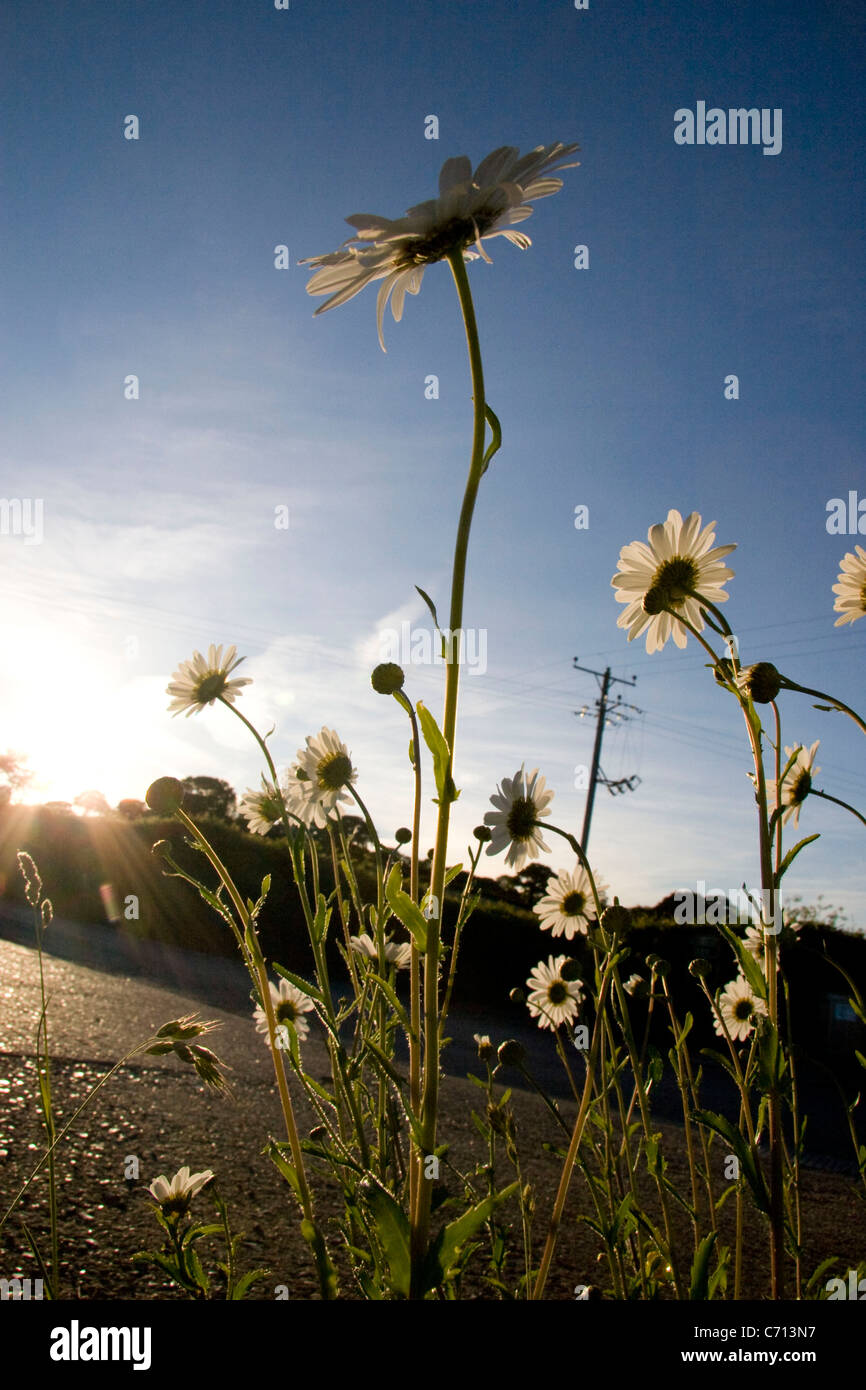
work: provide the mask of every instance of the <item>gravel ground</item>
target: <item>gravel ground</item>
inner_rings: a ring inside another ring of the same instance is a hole
[[[158,1272],[131,1264],[133,1252],[158,1245],[160,1235],[146,1188],[157,1174],[171,1175],[181,1166],[212,1169],[229,1206],[234,1229],[245,1232],[242,1267],[266,1266],[271,1274],[253,1290],[256,1298],[273,1299],[280,1284],[294,1300],[318,1297],[308,1249],[300,1235],[294,1199],[261,1149],[267,1135],[283,1136],[270,1057],[247,1016],[208,1009],[176,991],[49,957],[45,961],[57,1112],[62,1122],[112,1063],[165,1022],[198,1009],[224,1026],[207,1041],[231,1068],[232,1100],[214,1095],[174,1059],[138,1058],[108,1083],[69,1133],[58,1153],[63,1297],[87,1299],[171,1299],[179,1296]],[[41,1131],[34,1098],[33,1038],[39,998],[37,955],[29,948],[0,940],[0,1200],[5,1208],[41,1153]],[[810,1170],[802,1177],[807,1270],[829,1255],[839,1256],[839,1273],[864,1258],[864,1207],[847,1175]],[[558,1160],[541,1149],[544,1142],[563,1138],[539,1098],[516,1089],[513,1100],[525,1172],[537,1193],[536,1241],[541,1242],[558,1175]],[[575,1175],[546,1297],[571,1300],[576,1283],[592,1283],[597,1269],[597,1238],[576,1218],[588,1210],[585,1182]],[[485,1103],[482,1093],[468,1081],[446,1076],[442,1086],[442,1137],[449,1141],[455,1166],[465,1170],[484,1158],[469,1112]],[[43,1241],[46,1227],[45,1180],[38,1177],[0,1239],[0,1278],[36,1273],[22,1229],[22,1216]],[[766,1291],[765,1243],[756,1217],[749,1210],[746,1248],[753,1252],[742,1297],[761,1297]],[[671,1177],[681,1183],[686,1172],[681,1128],[658,1122],[669,1151]],[[326,1174],[314,1178],[317,1212],[325,1227],[336,1214],[339,1196]],[[303,1050],[311,1074],[325,1081],[329,1071],[325,1048],[311,1038]],[[466,1280],[465,1297],[489,1297],[479,1280]],[[316,1121],[302,1102],[297,1113],[302,1134]],[[193,1208],[209,1220],[212,1209],[204,1193]],[[139,1180],[126,1179],[132,1157],[138,1160]],[[349,1280],[342,1281],[341,1297],[355,1297]],[[726,1225],[734,1218],[732,1202],[724,1212]],[[563,1115],[571,1120],[575,1106],[563,1104]]]

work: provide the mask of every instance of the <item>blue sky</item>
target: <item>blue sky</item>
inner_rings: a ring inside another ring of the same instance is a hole
[[[571,661],[638,680],[620,693],[641,712],[606,732],[601,766],[609,778],[638,773],[642,785],[624,797],[598,790],[590,856],[623,901],[652,903],[677,887],[755,884],[757,856],[748,746],[736,702],[717,689],[694,642],[648,656],[641,640],[628,645],[610,584],[620,550],[675,508],[717,521],[717,544],[736,542],[726,611],[746,661],[771,660],[793,678],[862,705],[866,622],[835,628],[832,591],[843,555],[863,537],[827,534],[828,499],[866,493],[863,447],[862,11],[854,4],[617,5],[373,4],[125,3],[6,8],[2,172],[2,497],[44,501],[42,543],[1,535],[4,745],[26,751],[37,777],[31,797],[69,798],[94,786],[116,803],[165,773],[222,775],[240,791],[258,781],[257,750],[224,708],[172,721],[164,688],[179,663],[214,641],[245,653],[243,711],[267,730],[281,765],[323,724],[338,729],[360,769],[362,790],[385,837],[411,817],[404,716],[368,686],[385,629],[426,623],[417,583],[446,611],[452,548],[473,423],[463,329],[448,268],[434,264],[378,349],[374,287],[315,321],[302,258],[337,249],[357,211],[397,216],[434,193],[445,158],[576,140],[580,163],[522,227],[534,244],[522,253],[499,237],[470,268],[490,403],[503,423],[503,446],[484,481],[473,531],[465,623],[486,635],[486,667],[466,674],[456,754],[458,786],[451,857],[458,860],[497,783],[526,761],[556,790],[553,819],[579,833],[585,801],[574,768],[591,760],[593,721],[574,717],[598,689]],[[839,808],[812,800],[799,818],[802,833],[822,832],[787,879],[789,892],[840,904],[866,926],[861,825]],[[866,748],[855,725],[791,695],[782,704],[784,743],[820,741],[817,786],[857,805]],[[675,144],[675,111],[706,107],[782,110],[782,146]],[[442,668],[412,665],[408,693],[441,711]],[[574,246],[589,247],[589,269],[574,268]],[[123,138],[127,115],[139,117],[140,139]],[[276,270],[273,248],[284,243],[292,264]],[[124,399],[127,375],[139,377],[139,400]],[[575,530],[574,508],[589,507],[589,529]],[[728,374],[739,377],[739,400],[723,396]],[[288,530],[273,526],[278,506],[289,507]],[[439,399],[424,398],[428,376],[438,376]],[[425,139],[427,116],[438,117],[439,139]],[[559,844],[546,862],[572,867]]]

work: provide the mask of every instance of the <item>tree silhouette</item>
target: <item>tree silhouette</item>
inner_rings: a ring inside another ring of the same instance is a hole
[[[183,810],[194,818],[207,815],[224,820],[231,820],[235,818],[237,805],[237,797],[233,788],[224,780],[204,775],[185,777],[182,781],[184,792]]]
[[[34,774],[24,766],[27,760],[26,756],[9,750],[4,754],[0,755],[0,772],[6,779],[4,783],[0,783],[0,805],[6,804],[10,801],[13,794],[32,780]]]

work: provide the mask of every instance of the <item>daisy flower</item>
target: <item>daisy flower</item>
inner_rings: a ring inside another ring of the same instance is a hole
[[[385,959],[398,970],[409,968],[411,961],[411,945],[407,943],[385,942]],[[374,962],[378,962],[378,951],[375,942],[369,934],[364,933],[357,937],[350,937],[349,945],[351,949],[361,956],[365,956]]]
[[[549,957],[547,965],[541,962],[535,967],[527,981],[528,994],[527,1003],[531,1015],[538,1019],[538,1027],[554,1029],[577,1016],[583,996],[583,989],[579,982],[563,980],[560,972],[567,958],[567,956]]]
[[[590,919],[595,920],[595,910],[589,876],[579,863],[571,874],[563,870],[548,882],[546,895],[532,909],[540,918],[540,929],[550,930],[553,937],[564,935],[569,940],[578,932],[586,934],[589,927]],[[603,887],[600,880],[595,881],[601,897]]]
[[[487,855],[497,855],[508,846],[506,863],[519,870],[526,861],[537,858],[539,851],[549,852],[549,846],[544,842],[537,824],[547,813],[554,796],[554,792],[545,790],[546,782],[536,768],[527,778],[523,764],[512,779],[504,778],[497,792],[490,799],[496,810],[485,814],[484,819],[491,831],[491,839],[487,849]]]
[[[648,653],[661,650],[670,636],[681,649],[686,647],[687,631],[675,616],[659,607],[675,609],[699,631],[704,627],[700,605],[689,591],[696,591],[716,605],[728,599],[721,585],[734,575],[721,561],[737,547],[730,545],[712,548],[715,521],[701,529],[702,517],[694,511],[684,522],[678,510],[670,509],[666,523],[653,525],[648,532],[648,545],[637,540],[622,548],[617,567],[620,572],[610,582],[617,589],[616,600],[628,606],[618,619],[618,627],[627,628],[629,642],[646,630],[646,648]]]
[[[816,740],[807,752],[803,745],[796,745],[797,758],[781,781],[781,787],[778,793],[775,780],[767,780],[767,800],[770,813],[775,809],[777,804],[783,808],[781,819],[783,825],[793,817],[794,826],[798,825],[800,809],[811,789],[813,776],[821,769],[812,765],[820,740]],[[785,747],[785,753],[788,760],[795,751],[795,747]]]
[[[460,250],[465,260],[490,259],[481,242],[500,234],[522,250],[530,247],[529,237],[512,229],[532,215],[531,202],[559,191],[563,181],[551,176],[554,169],[577,167],[575,162],[564,163],[564,159],[580,147],[558,143],[538,147],[521,157],[516,147],[501,147],[489,154],[474,171],[466,155],[446,160],[439,175],[439,197],[410,208],[404,217],[394,220],[377,215],[359,214],[345,219],[356,231],[336,252],[300,261],[318,268],[307,285],[307,293],[331,297],[314,312],[318,314],[350,300],[372,281],[383,280],[376,303],[379,344],[385,350],[382,329],[383,313],[390,298],[394,321],[401,320],[406,292],[417,296],[426,266]]]
[[[768,1014],[765,1002],[755,995],[748,981],[741,975],[726,986],[718,1000],[718,1005],[729,1035],[733,1041],[746,1040],[754,1029],[756,1016]],[[714,1020],[715,1033],[724,1038],[724,1030],[717,1016]]]
[[[282,977],[278,987],[269,982],[269,989],[274,1011],[276,1026],[293,1024],[299,1041],[305,1041],[309,1033],[309,1025],[302,1015],[314,1009],[312,1000],[298,989],[288,980]],[[266,1013],[261,1005],[257,1005],[254,1012],[254,1017],[257,1032],[262,1033],[270,1047],[270,1040]]]
[[[847,553],[843,558],[837,584],[833,586],[833,592],[837,595],[833,610],[843,615],[836,619],[835,626],[840,626],[866,616],[866,551],[859,545],[855,545],[856,555],[852,552]]]
[[[251,682],[250,678],[227,679],[228,675],[244,658],[237,658],[235,645],[229,646],[223,659],[221,646],[210,644],[207,659],[196,650],[191,661],[183,662],[174,673],[166,692],[174,697],[167,710],[175,715],[186,709],[187,717],[219,699],[231,704],[243,687]]]
[[[357,781],[357,773],[352,764],[348,750],[335,731],[323,727],[318,735],[306,737],[307,749],[298,750],[298,762],[290,769],[287,784],[290,810],[307,825],[325,826],[331,813],[339,808],[339,803],[351,800],[344,788]]]
[[[273,826],[281,822],[285,807],[282,793],[271,783],[262,777],[262,791],[247,789],[240,802],[239,810],[248,822],[248,828],[251,833],[265,835]]]
[[[171,1220],[177,1220],[186,1214],[192,1200],[216,1175],[209,1169],[192,1175],[188,1166],[183,1166],[170,1181],[164,1176],[158,1176],[147,1189],[159,1205],[165,1218]]]

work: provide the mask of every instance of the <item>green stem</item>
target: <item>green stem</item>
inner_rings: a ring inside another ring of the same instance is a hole
[[[852,709],[848,705],[832,696],[811,688],[805,687],[784,677],[782,681],[783,688],[814,696],[826,701],[835,709],[848,715],[865,734],[866,732],[866,722]]]
[[[474,309],[462,250],[458,249],[448,255],[464,321],[471,373],[474,420],[471,462],[458,525],[453,564],[449,623],[451,639],[448,644],[443,734],[449,753],[438,814],[431,887],[432,910],[429,918],[424,967],[424,1068],[422,1094],[422,1145],[425,1155],[435,1150],[438,1108],[439,1066],[438,973],[450,811],[449,789],[453,773],[461,643],[453,641],[453,633],[462,630],[468,543],[479,485],[484,469],[484,447],[486,422],[483,368]],[[429,1234],[432,1185],[422,1180],[418,1196],[416,1219],[412,1228],[412,1297],[420,1298],[420,1273]]]
[[[827,793],[810,787],[809,795],[813,795],[834,803],[847,810],[866,826],[866,818],[854,808],[847,803]]]

